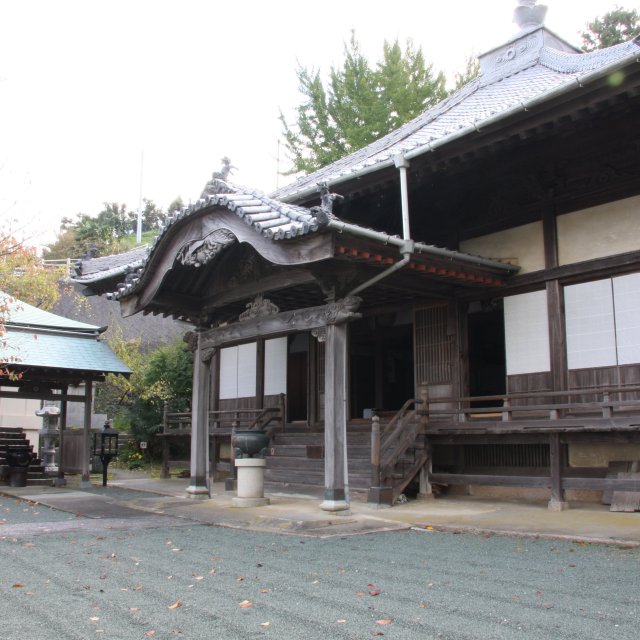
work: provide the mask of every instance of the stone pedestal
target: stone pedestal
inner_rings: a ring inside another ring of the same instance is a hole
[[[268,505],[270,503],[269,499],[264,497],[264,473],[266,465],[266,460],[262,458],[239,458],[234,461],[237,468],[237,496],[232,499],[232,505],[239,507],[252,507]]]

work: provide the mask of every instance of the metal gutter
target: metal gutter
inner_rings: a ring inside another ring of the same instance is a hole
[[[510,274],[518,271],[519,267],[489,259],[463,253],[452,250],[407,240],[381,232],[363,228],[353,224],[331,219],[326,227],[339,233],[345,233],[373,240],[398,247],[403,254],[407,252],[418,254],[423,254],[453,261],[457,260],[474,265],[502,271]],[[410,243],[411,248],[407,247]]]

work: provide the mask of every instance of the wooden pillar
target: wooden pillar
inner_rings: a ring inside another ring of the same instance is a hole
[[[86,379],[85,384],[84,419],[82,441],[82,472],[80,486],[82,488],[91,488],[90,475],[90,466],[91,444],[90,440],[92,415],[93,393],[92,379]]]
[[[347,322],[326,325],[325,356],[325,479],[324,500],[320,506],[323,510],[335,512],[347,513],[349,508],[347,451],[346,447],[347,397]]]
[[[54,486],[65,486],[67,482],[64,475],[64,439],[67,422],[67,411],[68,407],[66,398],[61,401],[61,408],[59,430],[58,474],[54,481]],[[65,398],[68,393],[68,385],[64,385],[61,390],[61,393]]]
[[[208,483],[209,475],[209,430],[208,426],[209,410],[209,361],[203,361],[201,343],[201,333],[197,331],[198,339],[198,344],[194,354],[192,398],[192,406],[190,478],[190,483],[186,490],[188,498],[210,498],[210,491]]]
[[[568,509],[569,505],[565,499],[565,495],[562,486],[562,469],[563,465],[562,452],[562,446],[559,433],[552,433],[549,440],[550,450],[550,470],[551,492],[551,498],[548,504],[549,510],[556,511],[562,511]]]
[[[209,363],[208,372],[209,385],[208,394],[208,413],[217,409],[217,399],[219,391],[219,349],[216,348],[213,352]],[[209,484],[210,492],[214,482],[219,480],[217,465],[220,457],[220,448],[221,440],[219,436],[215,435],[215,429],[209,432],[210,447],[209,452]],[[218,425],[217,421],[214,421],[214,427]]]

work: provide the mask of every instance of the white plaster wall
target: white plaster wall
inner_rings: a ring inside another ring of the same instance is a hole
[[[0,398],[0,426],[5,427],[18,427],[39,430],[42,424],[42,418],[35,415],[35,411],[40,409],[40,401],[31,399],[21,398]]]
[[[640,249],[640,196],[636,196],[575,212],[558,216],[557,223],[559,263],[564,265],[591,259],[605,257]]]
[[[544,269],[544,263],[543,222],[539,221],[498,232],[466,240],[460,243],[460,250],[466,253],[504,261],[520,266],[520,274]]]

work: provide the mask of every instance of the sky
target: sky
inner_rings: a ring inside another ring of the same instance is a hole
[[[235,0],[228,2],[209,0],[0,0],[0,224],[37,244],[52,242],[63,217],[75,218],[78,213],[98,215],[104,202],[120,202],[135,211],[141,195],[165,209],[179,195],[186,204],[197,199],[212,172],[220,168],[222,156],[228,156],[236,168],[231,181],[269,193],[289,179],[278,174],[289,167],[281,139],[280,110],[291,119],[294,107],[300,102],[295,71],[299,64],[325,72],[342,62],[345,42],[354,28],[364,54],[373,62],[381,57],[383,41],[410,38],[423,49],[426,59],[449,76],[464,69],[466,59],[500,45],[519,30],[512,20],[517,0],[458,0],[454,2],[366,0],[327,0],[313,4],[298,0]],[[577,46],[586,23],[614,8],[617,0],[548,0],[547,27]],[[619,0],[623,8],[640,10],[640,0]]]

